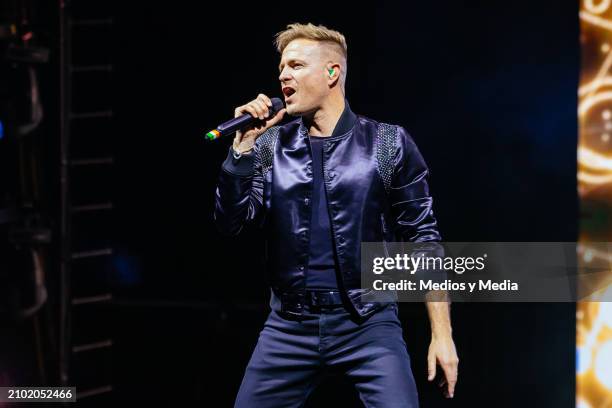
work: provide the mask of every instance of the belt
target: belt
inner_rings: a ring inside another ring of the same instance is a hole
[[[288,292],[280,294],[281,306],[281,311],[293,314],[301,314],[304,310],[315,311],[319,309],[331,307],[331,308],[339,306],[343,304],[340,292],[335,290],[306,290],[303,292]]]

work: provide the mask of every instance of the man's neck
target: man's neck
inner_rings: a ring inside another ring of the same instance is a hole
[[[330,136],[334,130],[337,123],[345,108],[345,101],[344,96],[340,95],[335,97],[329,98],[323,106],[311,115],[302,117],[304,124],[308,129],[309,135],[316,136]]]

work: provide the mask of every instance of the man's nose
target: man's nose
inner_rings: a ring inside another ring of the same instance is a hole
[[[279,81],[280,79],[281,83],[286,81],[290,79],[290,75],[288,73],[286,69],[284,69],[280,72],[279,77]]]

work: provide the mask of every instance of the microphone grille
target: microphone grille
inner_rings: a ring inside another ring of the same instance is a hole
[[[284,107],[284,103],[283,102],[280,98],[274,97],[275,98],[271,98],[272,108],[271,107],[272,113],[272,115],[277,113],[279,111]]]

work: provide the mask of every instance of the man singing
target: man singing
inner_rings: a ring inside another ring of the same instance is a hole
[[[418,407],[418,396],[398,315],[397,302],[369,302],[361,297],[369,291],[360,287],[360,242],[435,242],[440,240],[427,183],[428,169],[412,138],[402,127],[381,123],[352,112],[345,97],[347,66],[347,47],[345,37],[339,32],[311,24],[291,24],[276,36],[276,45],[280,54],[279,79],[287,107],[269,117],[270,99],[262,94],[252,101],[235,109],[235,117],[248,113],[259,120],[257,124],[237,133],[221,171],[215,199],[215,223],[224,234],[237,235],[248,222],[259,226],[265,234],[267,265],[271,287],[271,309],[246,370],[235,403],[235,407],[255,407],[302,406],[310,393],[326,373],[341,373],[354,385],[366,407]],[[452,337],[448,302],[426,302],[432,331],[428,357],[428,380],[433,381],[439,363],[445,378],[442,383],[446,397],[452,397],[457,379],[458,359]],[[282,126],[276,126],[286,113],[298,118]]]

